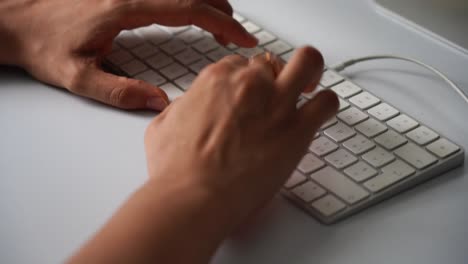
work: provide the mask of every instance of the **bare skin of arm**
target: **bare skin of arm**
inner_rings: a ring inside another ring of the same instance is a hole
[[[233,42],[242,46],[253,46],[257,42],[230,16],[232,9],[225,0],[139,1],[4,0],[0,4],[0,35],[3,40],[0,47],[0,63],[15,65],[25,69],[41,81],[69,90],[73,93],[124,109],[150,108],[164,111],[151,122],[146,131],[145,142],[149,177],[147,182],[130,197],[107,223],[67,262],[72,263],[208,263],[222,241],[276,194],[306,151],[317,129],[338,110],[337,96],[332,91],[322,91],[300,109],[296,109],[296,99],[304,89],[310,91],[319,83],[323,68],[323,59],[318,51],[310,47],[301,48],[281,71],[274,70],[270,62],[264,58],[248,60],[239,56],[229,56],[203,70],[185,95],[167,107],[167,98],[163,92],[150,84],[105,73],[99,67],[103,55],[110,50],[111,41],[120,30],[155,23],[175,25],[195,24],[214,33],[221,43]],[[163,99],[161,104],[148,104],[148,99]]]

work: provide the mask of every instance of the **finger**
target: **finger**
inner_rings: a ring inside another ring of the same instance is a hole
[[[212,34],[221,36],[227,42],[231,42],[240,46],[245,47],[253,47],[257,44],[258,40],[252,35],[245,30],[242,25],[233,18],[214,7],[207,4],[203,4],[195,8],[192,16],[192,20],[193,24],[202,28],[212,33]]]
[[[275,64],[272,60],[272,56],[271,54],[267,52],[267,53],[260,54],[249,59],[249,65],[254,67],[257,66],[263,70],[266,74],[265,76],[268,76],[268,79],[274,81],[276,78],[280,70],[279,66],[275,65]]]
[[[313,137],[315,133],[323,124],[337,113],[339,105],[339,101],[337,95],[331,90],[324,90],[319,92],[309,101],[301,108],[298,111],[300,127],[299,130],[304,131],[310,131],[310,134],[307,135],[307,140],[310,141]]]
[[[211,0],[209,1],[205,1],[209,4],[218,9],[227,15],[231,17],[232,17],[233,13],[233,9],[229,2],[225,0]],[[224,46],[225,46],[230,43],[229,42],[224,36],[219,34],[215,34],[214,36],[218,43]]]
[[[291,104],[295,104],[297,98],[308,86],[316,87],[321,79],[324,63],[323,57],[317,49],[310,47],[304,47],[297,50],[291,59],[281,72],[277,79],[277,84],[280,90],[280,94],[286,98]]]
[[[225,57],[217,62],[216,64],[225,65],[229,66],[233,69],[237,69],[240,68],[245,67],[249,64],[249,60],[239,55],[235,54],[236,55],[230,55]]]
[[[164,91],[150,84],[143,81],[128,78],[114,75],[103,71],[97,67],[89,67],[80,74],[79,80],[75,81],[70,88],[71,91],[79,95],[93,99],[109,105],[124,109],[150,109],[158,111],[164,110],[169,103],[168,98]]]

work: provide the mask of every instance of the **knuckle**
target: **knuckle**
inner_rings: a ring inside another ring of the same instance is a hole
[[[129,90],[127,87],[117,87],[113,89],[110,91],[108,98],[110,104],[115,106],[124,107],[124,102]]]

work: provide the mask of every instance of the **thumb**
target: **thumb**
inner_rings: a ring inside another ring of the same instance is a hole
[[[169,105],[169,100],[165,92],[159,88],[143,81],[115,75],[105,72],[97,66],[87,65],[71,85],[70,91],[81,96],[93,99],[97,101],[123,109],[150,109],[158,111],[164,110]]]

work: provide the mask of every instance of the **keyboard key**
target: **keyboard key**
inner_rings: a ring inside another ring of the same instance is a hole
[[[269,43],[277,39],[276,38],[276,37],[270,33],[266,31],[263,30],[253,35],[260,41],[258,41],[258,45],[261,46]]]
[[[173,37],[169,33],[161,29],[155,25],[151,25],[149,26],[137,29],[136,32],[141,35],[144,39],[156,45],[158,45],[165,42],[170,40]]]
[[[387,124],[398,132],[401,133],[405,133],[413,129],[418,126],[418,123],[414,120],[406,115],[402,114],[394,118],[387,122]]]
[[[343,146],[355,154],[358,155],[362,154],[375,147],[375,143],[365,137],[361,135],[356,135],[356,136],[348,140],[343,143]]]
[[[302,174],[298,171],[296,169],[291,175],[290,177],[284,185],[285,188],[291,188],[307,180],[307,178]]]
[[[320,83],[323,87],[328,88],[334,85],[343,81],[345,79],[337,73],[333,71],[329,70],[328,70],[323,73]]]
[[[367,92],[363,92],[349,99],[349,101],[361,109],[367,109],[380,103],[380,99]]]
[[[312,203],[312,207],[325,216],[332,216],[347,207],[344,203],[340,201],[332,195],[326,195],[326,196]]]
[[[325,160],[329,163],[334,167],[338,169],[342,169],[354,163],[358,160],[357,158],[347,151],[343,149],[339,149],[325,157]]]
[[[362,91],[362,89],[356,85],[348,81],[344,81],[332,87],[331,89],[337,93],[340,97],[344,98],[348,98],[357,94]],[[324,85],[322,85],[325,87],[328,87]]]
[[[164,26],[160,26],[160,28],[161,28],[172,34],[178,34],[187,30],[191,27],[190,26],[186,26],[172,27]]]
[[[337,142],[341,142],[350,138],[354,136],[356,133],[352,128],[340,122],[337,123],[337,124],[325,130],[324,133],[331,138]]]
[[[215,49],[220,47],[219,45],[213,38],[209,37],[205,37],[205,38],[195,43],[192,47],[198,51],[202,53],[206,53],[207,52]]]
[[[232,43],[230,43],[225,47],[229,49],[229,50],[233,50],[231,51],[238,49],[239,48],[236,44]]]
[[[242,56],[248,58],[255,56],[264,52],[264,50],[263,49],[259,47],[254,47],[256,48],[241,48],[237,50],[236,49],[236,54],[237,53]]]
[[[382,169],[383,173],[364,183],[364,186],[373,192],[378,192],[386,188],[411,175],[415,173],[415,171],[412,167],[401,161],[398,160],[388,165]]]
[[[381,167],[395,160],[395,156],[389,152],[379,147],[377,147],[362,156],[363,159],[376,168]]]
[[[292,57],[294,53],[294,50],[293,50],[291,51],[290,51],[281,55],[280,58],[286,62],[288,62]]]
[[[362,161],[359,161],[359,162],[355,164],[344,170],[345,174],[347,175],[356,181],[361,182],[366,180],[378,174],[378,171],[366,163]]]
[[[274,42],[266,45],[264,46],[266,50],[267,50],[277,55],[280,55],[289,51],[292,50],[292,46],[291,46],[283,41],[279,40],[278,40]]]
[[[434,154],[441,158],[445,158],[459,151],[461,149],[460,148],[446,139],[442,138],[434,142],[427,146],[427,149],[433,153]]]
[[[241,25],[246,29],[246,31],[252,34],[257,32],[261,30],[261,28],[255,24],[249,21],[245,22]]]
[[[339,99],[339,111],[341,111],[346,109],[350,107],[350,104],[344,100],[340,98]]]
[[[356,130],[360,132],[366,136],[370,138],[374,137],[386,131],[387,127],[374,119],[369,119],[359,124],[355,127]]]
[[[119,66],[123,64],[132,60],[133,58],[133,56],[128,52],[124,50],[119,50],[119,51],[112,53],[105,58],[111,63],[116,66]]]
[[[308,181],[292,189],[292,193],[296,195],[298,197],[305,202],[310,202],[326,194],[326,191],[322,188],[316,184],[310,181]]]
[[[124,47],[128,49],[134,48],[135,47],[144,43],[144,40],[135,34],[134,35],[133,31],[128,30],[124,30],[119,33],[120,34],[116,37],[116,41]]]
[[[144,71],[148,69],[148,67],[144,64],[138,60],[133,60],[129,62],[120,66],[120,67],[127,75],[132,76],[133,76]]]
[[[399,111],[394,108],[391,106],[385,103],[382,103],[368,110],[368,113],[372,115],[372,116],[376,118],[380,121],[387,121],[387,120],[396,116],[399,114]]]
[[[192,49],[190,47],[182,52],[176,55],[175,58],[184,65],[186,65],[186,66],[194,63],[203,58],[204,57]]]
[[[319,169],[325,165],[325,163],[323,161],[316,157],[312,154],[309,153],[304,156],[297,167],[302,173],[307,174],[308,174]]]
[[[418,169],[423,169],[437,162],[437,158],[436,158],[431,154],[422,148],[418,146],[413,143],[409,143],[395,150],[394,153],[399,157]]]
[[[303,105],[307,103],[307,99],[301,97],[297,102],[296,104],[296,108],[298,109],[302,107]]]
[[[225,57],[233,54],[231,51],[226,49],[222,47],[219,48],[208,53],[207,54],[206,56],[211,60],[215,62],[220,60]]]
[[[159,52],[158,48],[150,44],[146,43],[143,44],[131,50],[132,53],[137,57],[141,59],[145,59]]]
[[[407,139],[396,132],[392,130],[388,130],[388,131],[379,136],[375,138],[375,142],[376,142],[385,148],[389,150],[392,150],[408,142],[408,140]]]
[[[166,77],[171,80],[173,80],[189,72],[188,71],[185,67],[184,67],[178,63],[173,63],[161,69],[160,72]]]
[[[310,151],[319,156],[323,156],[337,149],[338,149],[338,145],[337,145],[330,140],[324,136],[321,136],[313,141],[309,148]]]
[[[176,85],[180,87],[182,90],[187,91],[191,86],[193,82],[196,77],[196,75],[195,75],[191,73],[184,75],[184,76],[179,78],[174,81]]]
[[[181,90],[171,83],[167,83],[159,87],[164,91],[165,91],[168,96],[168,97],[171,102],[173,101],[184,94],[182,90]]]
[[[190,28],[190,29],[181,33],[177,35],[177,38],[188,44],[192,43],[204,37],[204,36],[203,32],[194,28]]]
[[[322,125],[320,129],[322,129],[322,130],[327,128],[331,126],[336,124],[338,121],[339,120],[335,117],[333,117],[327,121]]]
[[[190,69],[195,72],[198,73],[199,73],[207,66],[213,63],[213,62],[208,60],[204,58],[195,63],[190,65]]]
[[[143,80],[156,86],[158,86],[166,82],[166,79],[159,74],[152,70],[148,70],[135,76],[135,79]]]
[[[439,138],[439,135],[435,133],[435,132],[424,126],[419,126],[419,127],[413,130],[406,134],[406,136],[414,141],[418,144],[421,145],[425,145]]]
[[[173,39],[159,46],[159,48],[170,55],[173,55],[178,53],[186,49],[187,47],[184,43],[184,42],[178,39]]]
[[[328,166],[312,174],[310,177],[315,181],[325,188],[329,190],[350,204],[356,203],[369,196],[368,192],[345,176],[334,169]]]
[[[146,61],[151,67],[155,69],[159,69],[166,66],[170,65],[174,60],[172,58],[161,52],[147,59]]]
[[[244,22],[246,19],[242,16],[237,13],[233,13],[233,18],[239,22],[240,23]]]
[[[337,114],[337,117],[344,122],[349,125],[352,126],[365,120],[368,118],[368,115],[354,107],[350,107],[350,108],[341,112]]]

